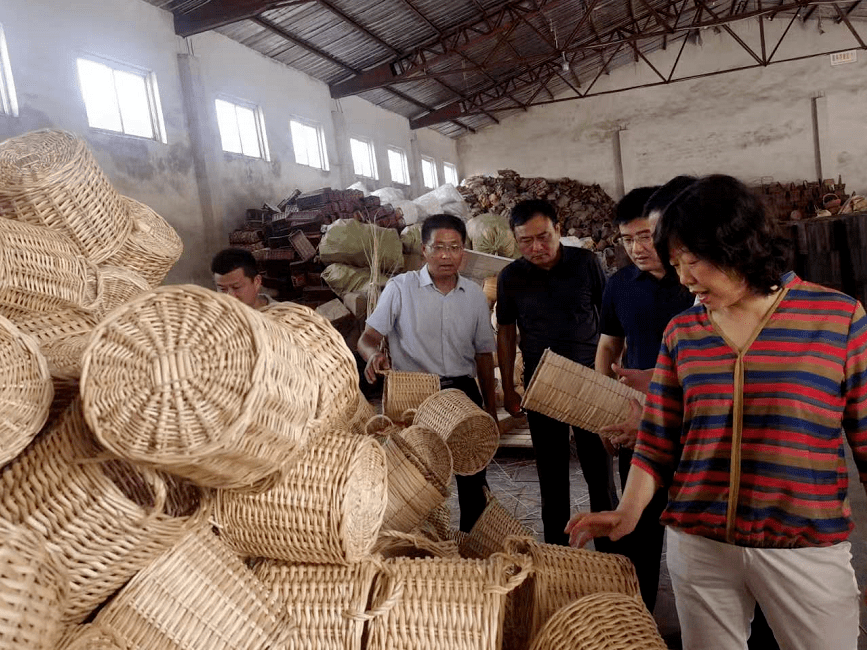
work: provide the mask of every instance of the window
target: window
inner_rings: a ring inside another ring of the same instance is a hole
[[[456,165],[452,164],[453,163],[443,162],[444,172],[444,177],[445,183],[449,183],[457,187],[459,183],[458,173]]]
[[[328,170],[328,165],[324,140],[324,136],[322,128],[311,123],[305,123],[292,119],[290,123],[291,134],[295,155],[296,163],[313,167],[324,170]]]
[[[80,85],[86,108],[89,125],[92,127],[166,142],[165,133],[155,76],[151,73],[116,64],[109,65],[95,60],[79,58],[77,62]]]
[[[423,183],[426,188],[434,189],[438,186],[436,163],[434,159],[422,156],[422,167]]]
[[[261,110],[257,107],[238,104],[223,100],[215,100],[218,123],[223,151],[240,154],[251,157],[269,160],[269,155],[265,138],[264,119]]]
[[[404,151],[395,147],[388,147],[387,153],[391,178],[391,182],[406,185],[410,185],[410,180],[406,155]]]
[[[350,138],[350,145],[355,174],[364,177],[374,179],[378,178],[373,144],[368,141],[356,138]]]
[[[18,116],[18,110],[17,100],[11,70],[5,36],[3,32],[2,26],[0,26],[0,115]]]

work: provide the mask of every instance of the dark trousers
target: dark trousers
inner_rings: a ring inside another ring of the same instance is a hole
[[[569,465],[570,459],[569,425],[533,411],[528,411],[527,416],[535,454],[541,500],[541,515],[546,543],[568,545],[568,536],[564,531],[571,514]],[[593,512],[613,510],[618,504],[613,478],[613,460],[605,449],[599,436],[577,427],[571,427],[574,432],[578,459],[589,490],[590,508]],[[593,542],[598,551],[612,552],[612,542],[607,538],[598,538]]]
[[[667,490],[659,489],[643,512],[633,532],[614,543],[617,552],[628,557],[634,564],[639,583],[642,598],[648,610],[652,613],[654,609],[658,590],[662,550],[664,542],[664,528],[659,521],[668,501]],[[625,489],[633,451],[621,447],[618,458],[621,486]]]
[[[455,475],[457,486],[460,515],[460,522],[459,527],[461,531],[469,532],[486,507],[486,499],[483,488],[489,487],[486,480],[486,469],[482,469],[479,473],[467,476]],[[476,380],[469,376],[460,377],[441,378],[441,389],[452,388],[461,390],[475,403],[483,409],[483,400]]]

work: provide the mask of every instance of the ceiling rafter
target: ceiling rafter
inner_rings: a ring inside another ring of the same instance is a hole
[[[229,0],[221,2],[208,2],[196,7],[193,11],[179,13],[174,16],[174,25],[176,34],[183,37],[187,37],[256,16],[267,10],[314,2],[315,0]]]

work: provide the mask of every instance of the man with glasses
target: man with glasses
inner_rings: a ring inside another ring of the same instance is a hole
[[[466,229],[462,220],[451,215],[439,214],[428,217],[422,225],[423,256],[426,263],[422,269],[395,276],[386,285],[374,311],[367,319],[366,328],[358,344],[358,351],[367,363],[364,374],[367,381],[373,383],[377,374],[389,369],[436,374],[441,377],[441,388],[459,388],[497,421],[493,364],[493,353],[496,347],[486,298],[480,286],[459,275],[466,238]],[[485,508],[486,471],[470,476],[456,476],[460,511],[460,529],[468,533]],[[386,336],[391,360],[382,348]],[[481,394],[475,378],[477,374],[481,385]]]
[[[524,363],[524,385],[528,383],[546,348],[583,365],[593,367],[599,332],[599,315],[605,279],[600,263],[593,252],[581,248],[565,247],[560,243],[560,231],[555,208],[545,200],[529,200],[518,203],[511,212],[510,223],[522,256],[501,271],[497,289],[498,355],[504,394],[504,406],[511,415],[519,414],[521,401],[513,384],[514,361],[518,332]],[[545,542],[567,546],[569,537],[563,530],[569,520],[571,504],[569,468],[570,458],[570,425],[530,410],[527,415],[538,471]],[[572,426],[581,470],[588,485],[591,512],[604,511],[617,505],[611,458],[598,435]],[[596,550],[612,551],[611,540],[596,538]]]

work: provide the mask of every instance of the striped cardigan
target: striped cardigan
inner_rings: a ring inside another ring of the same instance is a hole
[[[673,318],[665,332],[632,462],[652,475],[660,485],[669,485],[669,503],[660,521],[681,531],[743,546],[775,548],[833,545],[846,539],[853,526],[847,494],[848,479],[844,453],[843,431],[853,452],[863,482],[867,481],[867,317],[861,304],[844,294],[803,281],[789,273],[784,280],[789,289],[752,345],[740,357],[717,332],[702,305],[694,307]],[[742,391],[735,390],[741,370],[743,375]]]

